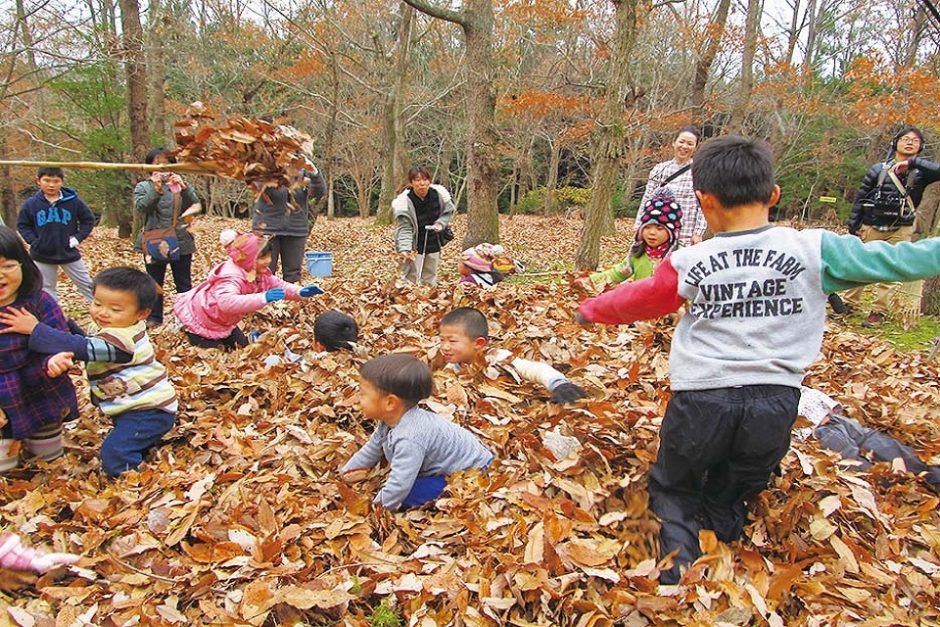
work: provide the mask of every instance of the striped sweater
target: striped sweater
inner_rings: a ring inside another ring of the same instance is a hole
[[[110,327],[99,330],[94,337],[132,356],[129,362],[119,363],[108,361],[89,361],[86,365],[92,400],[106,415],[113,416],[134,410],[154,409],[175,412],[178,406],[175,390],[169,380],[166,369],[156,358],[154,348],[146,332],[145,321],[140,321],[130,327],[118,328]]]

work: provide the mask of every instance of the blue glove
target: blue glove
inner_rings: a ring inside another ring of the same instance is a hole
[[[266,303],[282,300],[285,298],[286,294],[285,289],[281,288],[274,288],[267,290],[264,294]]]
[[[299,296],[306,298],[325,293],[323,289],[316,285],[311,285],[303,287],[299,291]]]

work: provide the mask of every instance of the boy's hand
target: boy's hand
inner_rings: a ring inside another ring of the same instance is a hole
[[[551,402],[559,404],[565,404],[572,403],[586,396],[586,392],[579,386],[571,382],[567,382],[559,385],[552,390]]]
[[[344,482],[349,483],[357,483],[363,481],[368,478],[369,468],[356,468],[345,472],[341,477]]]
[[[69,371],[74,365],[74,354],[70,352],[63,352],[52,355],[47,362],[47,373],[50,378],[55,378]]]
[[[38,319],[31,313],[23,308],[15,308],[11,307],[0,313],[0,323],[7,325],[6,328],[0,329],[0,334],[7,333],[19,333],[29,335],[39,323]]]
[[[576,311],[575,316],[575,322],[577,323],[586,329],[591,329],[594,323],[585,318],[580,311]]]

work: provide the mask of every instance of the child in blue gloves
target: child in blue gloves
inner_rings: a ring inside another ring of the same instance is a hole
[[[323,293],[317,285],[300,287],[277,278],[270,272],[271,251],[261,238],[251,233],[237,233],[228,229],[223,231],[220,238],[226,247],[230,259],[218,265],[210,271],[208,278],[191,291],[177,295],[174,306],[174,314],[192,345],[205,348],[221,347],[229,350],[248,345],[248,339],[237,325],[245,315],[259,310],[269,303],[283,299],[297,300]]]

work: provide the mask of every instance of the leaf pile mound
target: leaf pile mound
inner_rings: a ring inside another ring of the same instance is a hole
[[[306,156],[312,153],[313,141],[308,135],[292,127],[245,117],[234,117],[213,125],[214,116],[207,106],[199,101],[188,106],[186,113],[175,125],[178,148],[175,155],[180,162],[199,164],[199,171],[242,181],[250,185],[258,192],[293,183],[287,173],[291,169],[312,169],[313,165]]]
[[[180,395],[180,422],[138,472],[110,482],[99,471],[97,450],[109,424],[88,405],[68,432],[68,455],[50,464],[31,465],[1,480],[0,524],[21,531],[32,543],[83,554],[79,566],[31,579],[0,577],[2,621],[20,625],[366,625],[379,603],[397,608],[411,625],[877,625],[937,624],[940,602],[940,521],[937,498],[916,478],[883,464],[860,474],[811,441],[795,442],[772,485],[754,504],[744,540],[726,546],[707,532],[700,538],[705,552],[680,587],[657,586],[657,523],[647,506],[646,476],[656,454],[658,427],[668,395],[667,360],[671,330],[664,322],[583,331],[571,319],[581,295],[566,282],[507,281],[486,292],[454,283],[455,247],[444,250],[446,275],[439,290],[394,284],[389,231],[355,220],[316,223],[309,248],[335,251],[337,276],[320,281],[329,293],[302,304],[275,304],[246,320],[242,328],[267,330],[259,342],[233,354],[195,349],[170,327],[153,335]],[[430,408],[476,432],[498,455],[490,470],[456,475],[435,508],[377,516],[369,506],[384,477],[379,468],[357,486],[341,483],[335,472],[374,428],[356,411],[357,367],[366,357],[400,349],[437,361],[436,324],[444,312],[461,305],[478,307],[489,316],[494,342],[523,356],[550,361],[591,392],[576,408],[549,405],[546,391],[520,381],[506,368],[459,374],[437,370]],[[807,382],[841,400],[851,415],[892,433],[935,462],[940,459],[938,369],[918,354],[900,354],[885,344],[833,327]],[[530,266],[544,269],[573,251],[580,225],[520,217],[503,222],[504,244]],[[362,351],[316,356],[311,324],[316,314],[333,307],[351,313],[361,325]],[[207,220],[197,226],[196,278],[222,257],[216,233],[235,221]],[[86,252],[96,269],[134,257],[99,229]],[[266,369],[264,357],[289,349],[305,358]],[[572,436],[580,445],[560,459],[552,451]],[[613,257],[625,250],[627,238],[605,241]]]

